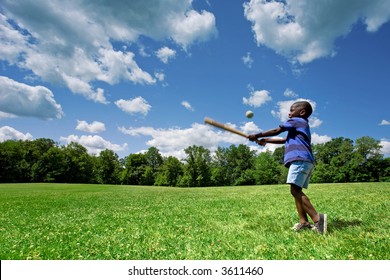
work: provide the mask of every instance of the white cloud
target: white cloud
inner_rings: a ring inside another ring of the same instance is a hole
[[[248,53],[244,56],[242,58],[243,63],[249,68],[251,68],[253,64],[254,61],[252,57],[251,58],[251,54],[250,52],[246,52]]]
[[[292,90],[288,88],[287,88],[284,93],[285,98],[286,97],[293,98],[297,98],[298,96],[298,94],[297,94]]]
[[[92,85],[96,82],[102,81],[113,85],[123,80],[143,84],[155,84],[156,80],[152,75],[140,68],[137,63],[133,52],[127,50],[126,46],[136,43],[140,36],[151,38],[157,41],[162,41],[171,39],[183,48],[187,48],[194,43],[207,40],[216,34],[215,16],[207,11],[196,12],[192,6],[192,0],[183,1],[179,0],[166,1],[162,5],[160,0],[148,0],[116,1],[104,0],[96,2],[91,0],[79,1],[44,0],[20,0],[17,5],[13,1],[5,0],[2,4],[0,19],[0,59],[6,61],[10,64],[30,71],[39,78],[47,82],[67,86],[74,94],[80,94],[90,100],[104,104],[108,103],[101,88],[97,88]],[[115,49],[118,44],[123,44],[122,50]]]
[[[85,121],[83,121],[77,120],[77,123],[76,130],[82,131],[90,133],[98,133],[102,132],[106,130],[105,125],[104,123],[96,121],[94,121],[91,123],[90,124]]]
[[[386,157],[389,157],[390,155],[390,141],[386,139],[381,139],[380,143],[378,143],[382,146],[381,151]]]
[[[311,116],[309,119],[309,124],[311,128],[315,128],[320,126],[323,122],[323,121],[314,116]]]
[[[270,0],[272,1],[252,0],[244,4],[245,17],[251,22],[256,42],[260,45],[264,45],[274,50],[278,53],[301,63],[307,63],[324,56],[330,56],[335,55],[334,43],[337,38],[347,35],[351,30],[353,25],[361,20],[366,26],[367,32],[375,32],[386,22],[390,19],[390,6],[387,0],[374,0],[368,1],[364,0],[344,1],[334,0],[320,1],[304,0],[296,1],[290,0],[282,1]]]
[[[41,86],[30,86],[13,80],[6,77],[0,76],[0,111],[10,114],[20,116],[35,117],[45,119],[52,119],[56,118],[58,119],[62,118],[64,114],[60,105],[55,101],[53,93],[45,87]]]
[[[390,121],[384,120],[383,119],[379,125],[390,125]]]
[[[182,103],[181,101],[181,105],[186,108],[186,109],[190,111],[194,111],[194,109],[191,104],[187,101],[183,101]]]
[[[0,13],[0,41],[1,45],[0,52],[0,59],[8,61],[11,65],[16,63],[18,60],[19,54],[22,53],[28,44],[29,36],[25,36],[18,31],[14,29],[14,28],[11,24],[7,22],[7,17]]]
[[[217,34],[215,19],[214,15],[212,13],[205,11],[198,12],[194,10],[190,10],[184,13],[177,13],[171,17],[170,24],[170,37],[185,49],[187,49],[189,45],[195,42],[200,42],[209,40]],[[186,1],[191,3],[192,1]]]
[[[202,146],[213,152],[220,146],[224,144],[235,144],[235,145],[248,143],[248,141],[243,137],[218,129],[213,128],[210,126],[202,124],[194,123],[191,127],[182,129],[180,128],[158,129],[151,127],[140,127],[136,128],[132,127],[127,128],[121,127],[118,129],[123,133],[134,137],[141,136],[147,136],[152,138],[145,143],[149,146],[157,147],[163,155],[172,155],[182,159],[185,157],[184,149],[193,145]],[[232,123],[231,126],[235,127]]]
[[[122,80],[127,80],[131,81],[136,84],[154,84],[155,81],[150,74],[142,70],[134,60],[134,53],[131,52],[115,51],[112,49],[107,49],[99,48],[100,59],[99,63],[103,64],[103,69],[100,73],[99,80],[105,81],[110,84],[114,84]]]
[[[7,140],[32,140],[33,138],[33,136],[29,133],[24,134],[21,132],[9,126],[2,126],[4,127],[0,127],[0,142],[3,142]]]
[[[253,90],[250,94],[250,96],[249,98],[243,97],[243,104],[245,104],[256,108],[259,107],[272,99],[270,96],[270,92],[266,90],[262,90],[256,91]]]
[[[70,135],[66,137],[60,137],[60,141],[68,144],[72,142],[78,143],[86,148],[90,154],[98,154],[102,151],[107,149],[111,150],[115,152],[122,152],[126,150],[128,145],[125,143],[121,145],[117,144],[114,144],[97,135],[79,136],[74,135]]]
[[[332,138],[326,135],[320,135],[316,133],[313,133],[312,136],[312,143],[315,144],[322,144],[328,142],[332,140]]]
[[[260,130],[260,128],[252,121],[250,122],[246,122],[242,127],[241,125],[240,130],[244,132],[244,133],[249,135],[250,134],[258,133]]]
[[[140,97],[135,97],[135,98],[127,100],[120,99],[114,103],[122,110],[127,113],[131,114],[135,114],[139,113],[144,115],[146,116],[151,108],[152,106],[148,104],[148,103],[144,98]]]
[[[163,82],[165,78],[165,74],[162,72],[155,72],[155,76],[157,80],[162,82],[162,80]]]
[[[18,117],[16,115],[3,112],[0,111],[0,121],[1,119],[10,118],[14,118]]]
[[[171,49],[167,47],[164,47],[160,49],[156,52],[156,56],[164,63],[167,64],[169,59],[174,58],[176,55],[176,51]]]
[[[99,88],[95,91],[88,82],[86,82],[78,77],[70,76],[62,72],[61,76],[63,83],[74,93],[80,94],[89,100],[104,104],[108,104],[108,100],[107,102],[105,95],[104,97],[104,90],[100,88]]]

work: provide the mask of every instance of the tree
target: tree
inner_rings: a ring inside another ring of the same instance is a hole
[[[157,172],[158,168],[163,164],[163,158],[160,153],[158,149],[154,147],[150,147],[145,154],[145,158],[147,165],[151,167],[153,171],[153,172]]]
[[[161,186],[177,186],[180,179],[183,174],[183,163],[181,162],[176,158],[172,156],[169,156],[168,158],[164,160],[163,164],[161,165],[157,174],[156,179],[154,185]]]
[[[390,157],[383,159],[381,172],[380,177],[380,181],[386,182],[390,182]]]
[[[282,167],[275,158],[271,153],[272,152],[267,151],[259,154],[255,161],[255,171],[254,175],[256,180],[256,184],[275,184],[279,183],[282,172],[283,165]]]
[[[45,138],[41,138],[31,141],[23,141],[24,158],[28,165],[30,180],[37,182],[42,182],[43,178],[47,174],[37,174],[36,164],[39,164],[43,157],[49,150],[53,148],[58,147],[55,142],[51,139]],[[45,160],[47,161],[47,157]]]
[[[187,154],[187,158],[185,160],[186,164],[184,169],[184,173],[179,184],[180,186],[189,187],[197,187],[208,186],[211,181],[211,171],[210,166],[211,160],[210,151],[201,146],[197,146],[193,145],[185,149],[185,153]]]
[[[0,182],[26,182],[30,180],[30,176],[29,165],[24,158],[25,152],[24,146],[24,142],[20,140],[19,141],[9,140],[0,144],[0,166],[1,164],[0,173]]]
[[[121,178],[121,182],[122,184],[133,185],[137,185],[141,184],[142,178],[143,175],[146,169],[147,163],[147,162],[146,158],[144,154],[130,154],[130,155],[126,157],[125,162],[124,170],[122,172]]]
[[[88,153],[87,149],[83,146],[74,142],[72,142],[63,148],[65,155],[67,163],[67,172],[66,176],[69,183],[89,183],[93,182],[93,178],[90,177],[93,172],[93,162],[90,155]]]
[[[158,149],[154,147],[150,147],[146,153],[145,154],[145,158],[147,166],[145,169],[145,172],[142,177],[143,184],[149,185],[153,185],[155,181],[157,174],[158,170],[163,163],[163,158],[160,153]]]
[[[95,167],[96,169],[95,173],[97,177],[97,182],[103,184],[115,184],[119,183],[119,179],[120,167],[119,162],[118,155],[111,150],[107,149],[105,150],[100,152],[99,156],[97,159],[96,165]]]
[[[68,167],[64,151],[57,147],[51,147],[48,151],[44,153],[40,159],[33,165],[32,170],[32,176],[35,182],[58,182],[62,183],[67,182],[67,169]]]
[[[355,149],[354,150],[354,163],[351,176],[353,181],[379,181],[382,167],[383,157],[381,153],[381,148],[380,142],[368,136],[366,136],[356,139]]]
[[[218,148],[213,159],[213,180],[214,184],[219,185],[243,185],[252,184],[255,182],[254,173],[248,170],[253,170],[254,168],[255,151],[250,150],[248,146],[241,144],[238,146],[231,145],[231,146],[227,148]]]
[[[313,150],[316,162],[316,168],[313,174],[312,182],[316,182],[320,183],[327,182],[349,182],[350,178],[353,153],[353,141],[347,138],[339,137],[332,140],[326,143],[322,144],[314,145]]]
[[[273,157],[278,163],[283,165],[284,163],[284,146],[282,146],[277,148],[276,148],[273,153],[272,155]]]
[[[213,185],[220,186],[230,185],[231,184],[231,180],[229,172],[230,172],[229,167],[229,161],[227,148],[218,147],[214,155],[212,162],[212,179]]]

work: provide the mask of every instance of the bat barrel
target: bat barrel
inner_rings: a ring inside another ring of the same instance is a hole
[[[204,122],[208,124],[219,128],[230,132],[234,133],[243,137],[247,137],[248,135],[244,133],[243,132],[236,129],[225,124],[219,122],[207,117],[205,117],[204,120]]]

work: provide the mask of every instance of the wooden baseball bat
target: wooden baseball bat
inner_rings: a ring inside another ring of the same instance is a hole
[[[233,133],[237,134],[246,138],[249,136],[243,132],[236,129],[225,124],[219,122],[207,117],[205,117],[204,120],[205,123],[219,128]]]

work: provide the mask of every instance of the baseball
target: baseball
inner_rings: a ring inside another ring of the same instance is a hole
[[[249,111],[246,112],[246,116],[247,118],[251,118],[255,115],[254,114],[253,112],[249,110]]]

